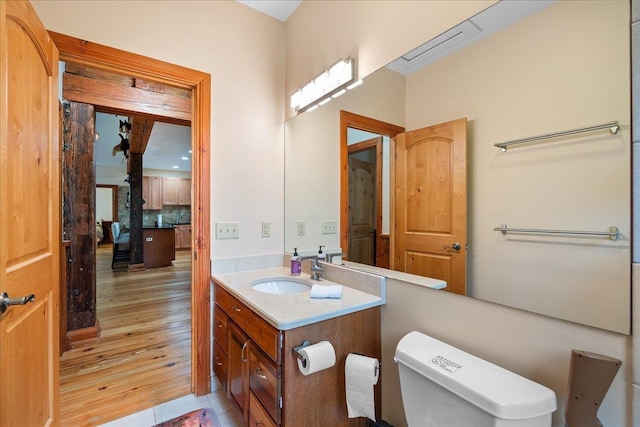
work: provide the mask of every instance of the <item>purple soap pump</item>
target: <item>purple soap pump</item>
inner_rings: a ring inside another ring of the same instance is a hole
[[[291,258],[291,275],[297,276],[301,274],[301,261],[297,251],[297,246],[295,249],[294,247],[294,252]]]

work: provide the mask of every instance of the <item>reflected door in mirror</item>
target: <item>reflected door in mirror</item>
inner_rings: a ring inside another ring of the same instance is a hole
[[[375,148],[358,154],[373,153],[373,162],[362,160],[350,154],[348,159],[349,171],[349,202],[348,209],[349,223],[348,227],[349,245],[348,252],[349,260],[373,266],[375,262],[375,238],[376,216],[376,175]]]
[[[393,269],[419,275],[445,280],[448,291],[466,295],[466,254],[465,245],[467,240],[466,183],[466,118],[456,120],[400,134],[396,138],[395,183],[395,216],[396,232],[394,236]]]

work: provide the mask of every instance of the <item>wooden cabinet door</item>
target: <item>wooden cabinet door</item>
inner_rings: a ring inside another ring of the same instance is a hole
[[[143,181],[143,198],[145,202],[143,206],[143,210],[157,210],[162,209],[162,177],[143,176],[142,183]]]
[[[187,249],[191,247],[191,225],[178,225],[175,227],[176,237],[176,249]]]
[[[164,177],[162,180],[162,201],[164,205],[178,205],[177,189],[178,191],[178,179],[174,178],[168,178]]]
[[[249,377],[248,373],[249,347],[250,343],[248,338],[233,322],[229,322],[228,327],[229,334],[228,341],[228,390],[239,406],[243,413],[247,414],[248,404],[248,399]]]
[[[177,179],[177,205],[191,205],[191,179]]]

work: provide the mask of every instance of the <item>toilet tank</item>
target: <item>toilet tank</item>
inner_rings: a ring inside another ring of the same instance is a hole
[[[394,361],[398,362],[403,402],[409,427],[420,426],[551,426],[551,413],[557,409],[555,393],[551,389],[419,332],[414,331],[403,337],[397,345]]]

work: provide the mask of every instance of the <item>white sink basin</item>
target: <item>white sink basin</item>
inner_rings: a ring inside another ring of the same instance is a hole
[[[300,293],[311,289],[311,285],[306,281],[307,280],[287,277],[271,277],[254,281],[251,285],[252,289],[260,292],[272,294],[291,294]]]

